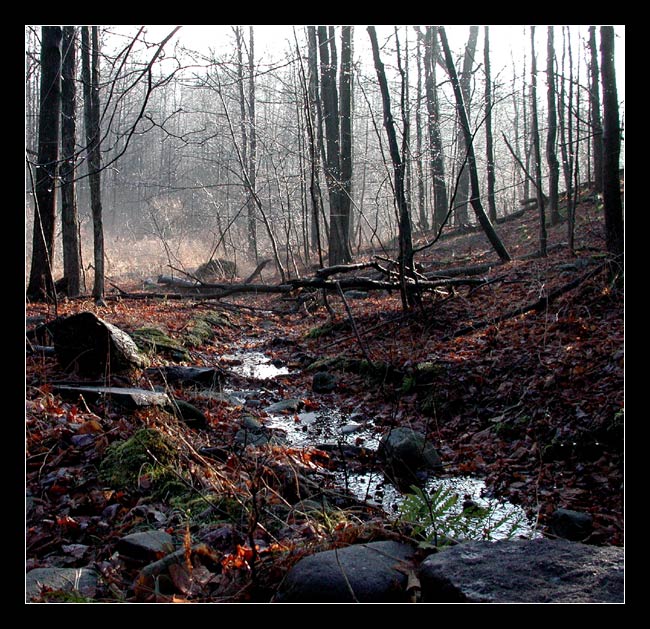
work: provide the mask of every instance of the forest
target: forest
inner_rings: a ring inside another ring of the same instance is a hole
[[[25,26],[26,603],[624,602],[624,26],[315,26]]]

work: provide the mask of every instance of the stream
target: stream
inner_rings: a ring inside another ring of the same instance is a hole
[[[323,407],[316,410],[287,414],[269,412],[264,425],[282,433],[291,447],[304,447],[326,445],[346,446],[362,446],[366,449],[376,451],[381,439],[381,432],[360,408],[351,413],[344,413],[340,409]],[[522,508],[512,503],[489,496],[484,481],[479,478],[464,476],[430,477],[423,488],[430,495],[437,491],[442,498],[458,495],[457,503],[450,509],[449,513],[461,513],[463,505],[472,504],[487,516],[490,530],[489,539],[495,540],[509,537],[514,524],[517,536],[536,537],[541,535],[535,530],[535,523],[529,519]],[[397,517],[403,508],[406,497],[378,471],[362,473],[339,470],[334,473],[337,484],[362,500],[380,507],[391,517]],[[230,370],[244,377],[265,380],[292,373],[287,367],[275,363],[261,351],[249,347],[236,350],[222,357],[228,362]],[[226,391],[236,396],[238,391]],[[481,533],[474,530],[474,536]]]

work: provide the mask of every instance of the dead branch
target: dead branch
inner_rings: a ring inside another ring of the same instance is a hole
[[[566,284],[544,296],[540,297],[537,301],[511,310],[496,318],[482,321],[465,327],[443,338],[442,341],[445,342],[461,336],[467,335],[479,330],[527,313],[531,311],[543,311],[554,301],[562,295],[574,289],[584,282],[597,274],[607,267],[608,263],[602,263],[584,275]]]

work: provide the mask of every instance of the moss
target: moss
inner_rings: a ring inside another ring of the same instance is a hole
[[[153,327],[144,327],[133,331],[132,336],[139,349],[152,353],[160,353],[168,355],[175,360],[189,360],[190,356],[186,349],[178,342],[167,335],[165,331],[159,328]]]
[[[208,341],[214,338],[215,333],[211,324],[206,318],[196,317],[189,321],[185,329],[184,336],[184,344],[191,347],[195,347],[203,345]]]
[[[140,479],[146,475],[153,485],[152,493],[159,496],[170,494],[171,484],[177,485],[180,481],[171,469],[178,464],[178,455],[173,445],[168,437],[155,429],[145,428],[138,431],[130,438],[124,441],[113,444],[106,450],[106,455],[100,465],[99,474],[100,480],[118,490],[134,490],[140,486]]]

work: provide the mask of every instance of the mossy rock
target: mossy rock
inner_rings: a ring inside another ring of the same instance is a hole
[[[190,360],[189,352],[177,341],[168,336],[164,330],[154,327],[144,327],[133,331],[132,336],[138,348],[144,351],[152,353],[161,353],[169,356],[175,360]]]
[[[211,340],[215,337],[215,333],[213,326],[207,318],[201,317],[195,317],[190,320],[187,325],[184,332],[184,345],[192,347],[197,347],[202,345]]]
[[[205,429],[208,425],[208,421],[205,415],[195,406],[183,400],[174,397],[169,409],[176,417],[186,423],[189,427],[197,429]]]
[[[117,490],[134,490],[140,486],[140,479],[146,475],[153,484],[153,491],[156,495],[169,494],[172,484],[176,486],[180,482],[172,469],[177,466],[179,458],[175,446],[167,436],[159,431],[151,428],[144,428],[137,431],[131,438],[111,445],[106,451],[106,455],[100,464],[99,479]]]

